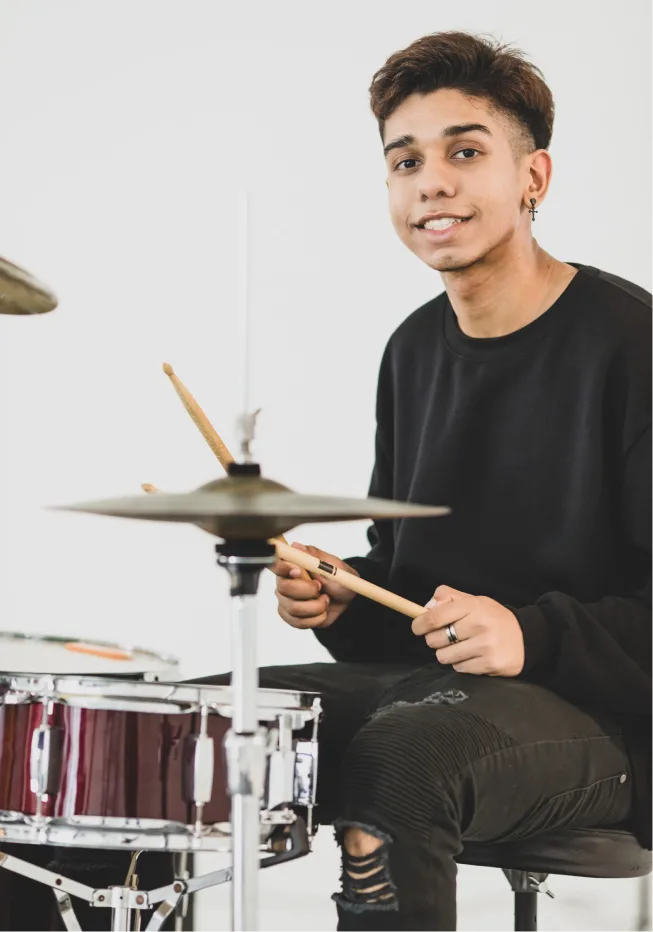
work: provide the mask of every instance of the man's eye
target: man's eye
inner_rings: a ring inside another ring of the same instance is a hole
[[[459,155],[472,153],[479,154],[480,150],[471,147],[467,147],[455,153],[453,157],[459,161],[470,161],[476,159],[465,157],[460,159],[456,158]],[[408,158],[398,162],[394,168],[394,171],[398,171],[401,165],[408,163],[416,163],[418,160],[414,158]]]
[[[399,166],[407,162],[416,162],[417,160],[413,158],[412,158],[401,160],[399,163],[398,162],[394,169],[396,171],[398,170]]]

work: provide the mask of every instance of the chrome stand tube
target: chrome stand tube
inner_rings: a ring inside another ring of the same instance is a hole
[[[275,548],[266,541],[229,541],[216,547],[219,563],[229,571],[231,579],[231,593],[233,600],[232,627],[232,726],[225,738],[229,792],[231,799],[231,819],[233,852],[232,927],[235,932],[254,932],[258,926],[258,880],[260,837],[260,806],[265,776],[266,744],[264,732],[258,728],[257,703],[258,671],[256,653],[256,595],[260,573],[264,567],[275,564]]]
[[[131,910],[126,907],[114,907],[112,918],[112,932],[130,932],[131,926]]]

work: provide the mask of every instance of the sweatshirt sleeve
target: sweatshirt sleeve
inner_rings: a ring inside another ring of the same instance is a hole
[[[316,637],[336,661],[380,661],[392,659],[392,631],[396,629],[395,612],[363,596],[357,594],[338,620],[327,628],[313,630]],[[381,364],[377,389],[376,412],[375,459],[368,496],[393,499],[393,402],[390,343],[387,345]],[[388,588],[388,580],[394,553],[394,530],[392,521],[372,522],[367,534],[371,549],[366,556],[347,557],[344,561],[357,571],[362,578],[384,588]]]
[[[520,677],[538,682],[568,699],[613,713],[648,715],[651,709],[651,432],[649,425],[632,445],[626,457],[621,481],[620,520],[626,579],[623,594],[608,595],[590,603],[581,602],[561,592],[546,592],[532,605],[511,609],[518,619],[523,632],[525,647],[525,664]]]

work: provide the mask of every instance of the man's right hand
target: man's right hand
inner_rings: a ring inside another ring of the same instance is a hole
[[[277,577],[276,593],[278,600],[278,613],[284,621],[296,628],[325,628],[334,623],[351,602],[356,593],[325,577],[317,576],[309,581],[299,578],[301,570],[293,564],[280,560],[271,568]],[[358,576],[356,571],[335,556],[324,552],[314,547],[294,543],[293,547]]]

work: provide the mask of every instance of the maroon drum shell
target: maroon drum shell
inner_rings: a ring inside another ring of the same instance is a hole
[[[53,790],[42,808],[42,815],[65,819],[76,816],[167,820],[187,824],[195,822],[195,808],[192,801],[192,777],[195,738],[200,730],[200,713],[165,713],[86,708],[55,702],[47,720],[53,731],[51,763],[55,772],[51,777]],[[37,796],[30,790],[30,763],[32,736],[42,723],[43,707],[40,703],[0,704],[0,809],[31,815],[36,813]],[[230,814],[223,740],[232,720],[213,712],[208,717],[208,732],[214,741],[214,773],[212,795],[203,812],[202,823],[229,822]]]

